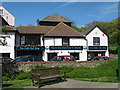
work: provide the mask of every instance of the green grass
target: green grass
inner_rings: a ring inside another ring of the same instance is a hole
[[[116,47],[109,47],[110,50],[116,50],[118,48]]]
[[[76,80],[84,81],[97,82],[109,82],[112,83],[110,82],[114,83],[118,83],[119,81],[118,82],[117,77],[100,77],[98,78],[73,78]]]
[[[76,79],[77,78],[79,80],[91,81],[104,82],[118,82],[117,77],[116,70],[118,67],[118,61],[116,60],[113,60],[109,61],[99,66],[95,67],[69,67],[71,68],[64,66],[62,69],[66,71],[67,71],[67,76],[68,78],[72,78]]]
[[[22,80],[18,80],[8,81],[3,81],[3,90],[6,90],[8,88],[17,88],[17,89],[18,90],[18,87],[20,89],[21,89],[26,86],[31,86],[31,79],[26,79]]]

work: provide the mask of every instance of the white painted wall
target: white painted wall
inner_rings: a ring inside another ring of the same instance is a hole
[[[100,37],[100,46],[108,46],[108,39],[107,35],[102,32],[97,26],[96,28],[89,33],[86,37],[86,38],[88,41],[88,46],[93,46],[93,37]],[[103,33],[104,35],[105,36],[102,35]]]
[[[103,32],[97,27],[95,27],[94,30],[91,31],[86,37],[86,38],[88,42],[88,46],[94,46],[93,43],[93,37],[100,37],[100,45],[98,46],[108,46],[108,39],[107,35]],[[104,55],[109,57],[109,53],[108,48],[105,53],[106,54]],[[103,35],[104,33],[104,37]]]
[[[10,58],[13,58],[14,60],[14,55],[15,51],[14,53],[15,40],[15,33],[13,32],[8,32],[7,34],[1,33],[0,32],[0,36],[10,36],[10,38],[6,38],[7,44],[6,46],[0,45],[0,53],[10,53]],[[1,37],[0,39],[2,39]]]
[[[15,21],[15,17],[7,11],[4,7],[0,6],[0,9],[3,9],[4,14],[2,15],[1,16],[6,20],[4,21],[8,22],[8,24],[14,26]]]
[[[70,53],[75,53],[76,52],[80,54],[79,57],[79,61],[87,61],[87,50],[53,50],[45,49],[44,55],[43,58],[46,62],[47,60],[47,53],[57,53],[57,55],[70,55]],[[62,38],[44,38],[44,45],[45,47],[48,46],[46,47],[53,46],[62,46]],[[82,38],[70,38],[70,46],[86,46],[86,40]]]

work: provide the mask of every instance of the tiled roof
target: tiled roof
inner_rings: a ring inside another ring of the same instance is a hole
[[[2,31],[6,31],[9,32],[13,31],[17,31],[16,28],[12,27],[14,26],[5,25],[0,27]]]
[[[62,16],[56,15],[50,15],[48,16],[42,20],[40,21],[44,21],[55,22],[68,22],[72,23],[73,22],[67,19]]]
[[[91,26],[92,27],[82,32],[85,36],[86,35],[90,33],[95,27],[98,27],[97,24],[95,24]]]
[[[44,34],[50,31],[53,27],[54,26],[20,26],[15,28],[17,29],[19,33],[26,34]]]
[[[59,37],[63,36],[61,37],[67,37],[65,36],[70,37],[83,37],[85,36],[81,33],[75,30],[69,26],[61,22],[62,23],[60,23],[56,26],[50,31],[43,36],[58,36],[56,37],[61,36]]]

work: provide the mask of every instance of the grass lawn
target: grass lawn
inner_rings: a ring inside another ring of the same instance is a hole
[[[22,88],[26,86],[31,86],[31,79],[26,79],[22,80],[18,80],[8,81],[3,81],[3,89],[1,90],[6,90],[8,87],[8,90],[11,88],[16,88],[16,90],[19,90],[17,89],[22,90],[24,90]]]
[[[116,50],[117,49],[117,45],[116,47],[109,47],[110,50]]]
[[[117,77],[101,77],[97,78],[73,78],[76,80],[84,81],[97,82],[105,82],[116,83],[120,82],[117,80]]]

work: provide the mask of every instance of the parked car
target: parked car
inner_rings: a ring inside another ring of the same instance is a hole
[[[0,57],[0,63],[7,64],[5,63],[10,63],[14,60],[13,59],[6,57]]]
[[[27,55],[25,56],[20,56],[14,59],[14,62],[27,62],[40,61],[44,61],[41,56],[33,55]]]
[[[94,60],[100,60],[100,61],[104,60],[108,60],[110,59],[106,56],[97,56],[92,59]]]
[[[60,56],[56,56],[50,61],[76,61],[74,57],[71,55],[58,55]]]

